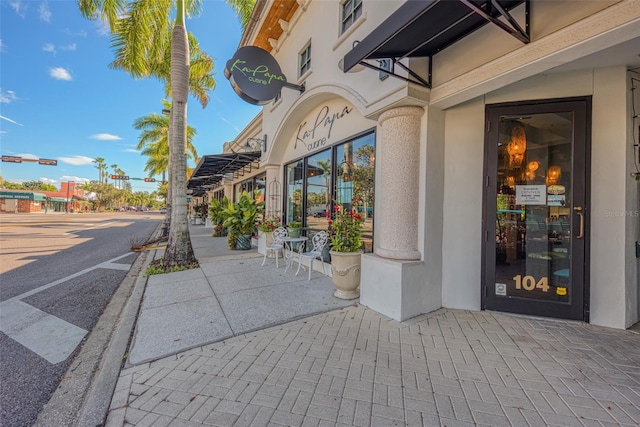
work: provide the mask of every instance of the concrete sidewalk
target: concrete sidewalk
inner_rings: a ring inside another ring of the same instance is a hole
[[[311,282],[271,263],[261,268],[262,258],[253,251],[244,254],[229,250],[209,235],[210,229],[196,226],[190,230],[200,269],[149,277],[127,365],[121,371],[107,419],[107,426],[154,426],[345,425],[368,426],[414,425],[563,426],[640,425],[640,336],[637,332],[608,329],[577,322],[559,321],[493,313],[442,309],[400,324],[356,303],[333,298],[331,281],[316,271]]]
[[[314,271],[310,282],[306,273],[294,276],[297,266],[284,273],[284,261],[280,260],[280,267],[276,269],[274,260],[269,260],[262,266],[263,256],[254,251],[229,251],[226,247],[226,238],[214,238],[207,234],[203,240],[198,233],[211,231],[202,227],[192,227],[193,245],[201,268],[149,277],[128,360],[133,365],[151,361],[205,344],[216,342],[259,329],[350,305],[352,301],[341,300],[332,296],[334,289],[330,278]]]

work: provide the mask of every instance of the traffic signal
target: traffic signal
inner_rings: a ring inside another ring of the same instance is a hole
[[[8,156],[2,155],[2,159],[1,157],[2,162],[7,162],[22,163],[22,158],[17,156]]]
[[[144,182],[156,182],[155,178],[144,178]]]
[[[38,162],[41,165],[46,165],[57,166],[57,160],[49,159],[39,159]]]
[[[130,179],[129,176],[115,175],[111,175],[111,179],[114,180],[128,180]]]

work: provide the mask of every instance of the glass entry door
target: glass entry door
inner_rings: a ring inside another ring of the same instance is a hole
[[[483,252],[484,264],[483,287],[483,308],[502,311],[551,317],[588,320],[588,294],[586,250],[588,246],[587,170],[589,149],[588,128],[589,98],[560,101],[549,101],[530,104],[512,104],[487,107],[487,124],[485,169],[486,173]]]

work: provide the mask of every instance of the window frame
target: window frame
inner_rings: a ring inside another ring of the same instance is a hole
[[[311,40],[305,46],[299,53],[298,58],[298,76],[301,77],[307,73],[311,70]]]
[[[340,3],[340,34],[344,34],[358,19],[363,13],[363,0],[345,0]]]

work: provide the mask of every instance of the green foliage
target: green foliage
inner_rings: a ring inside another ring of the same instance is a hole
[[[273,232],[277,228],[281,226],[281,218],[278,216],[266,216],[258,225],[259,230],[263,232]]]
[[[22,184],[25,189],[33,190],[50,191],[57,191],[57,189],[53,184],[49,184],[38,181],[27,181]]]
[[[19,183],[10,182],[8,181],[4,181],[3,184],[3,188],[10,189],[15,189],[17,190],[24,189],[23,185]]]
[[[199,266],[197,263],[192,265],[186,266],[182,265],[178,265],[170,267],[164,265],[164,261],[161,259],[152,262],[149,267],[145,270],[145,274],[149,276],[152,275],[169,273],[174,272],[184,271],[188,269],[196,268]]]
[[[222,226],[224,222],[225,218],[224,211],[229,205],[229,199],[225,196],[222,201],[215,199],[211,200],[209,204],[209,216],[211,219],[212,224]]]
[[[235,251],[237,242],[238,237],[238,233],[237,232],[233,230],[229,230],[229,232],[227,236],[227,240],[228,248]]]
[[[287,225],[289,229],[294,228],[300,228],[302,227],[302,223],[299,221],[290,221]]]
[[[27,181],[22,183],[18,183],[3,181],[2,186],[7,189],[23,190],[44,191],[57,191],[57,189],[54,185],[45,183],[38,181],[33,180],[31,181]]]
[[[362,246],[362,228],[364,220],[358,209],[362,202],[361,198],[359,196],[352,198],[350,210],[336,203],[334,207],[333,217],[329,219],[329,245],[331,250],[337,252],[358,252]]]
[[[228,228],[231,234],[232,232],[238,235],[250,235],[254,233],[256,229],[256,220],[258,215],[262,210],[264,202],[258,202],[250,196],[248,192],[243,191],[240,196],[238,202],[229,205],[222,211],[225,218],[223,225]]]

